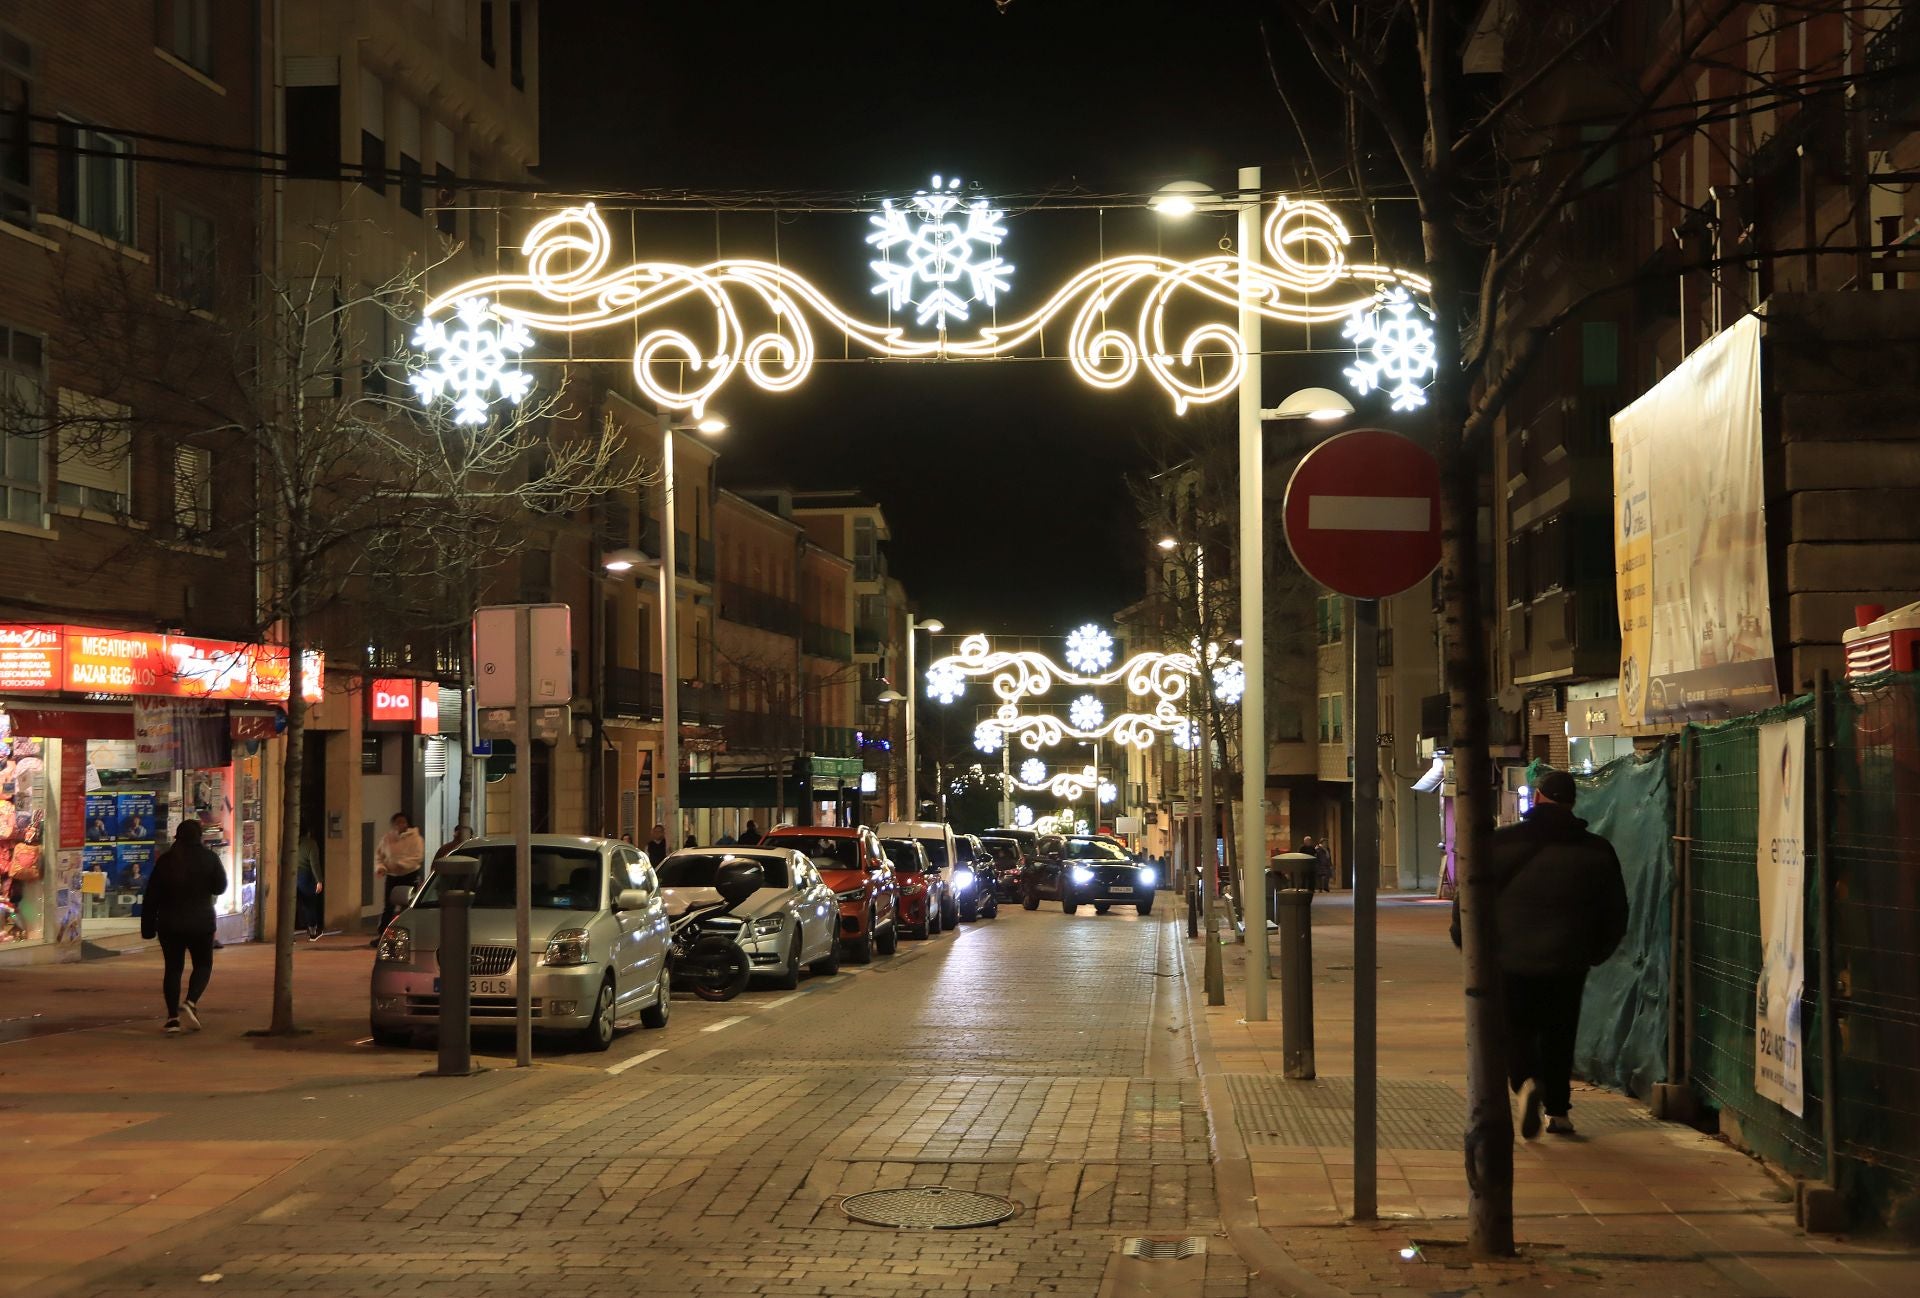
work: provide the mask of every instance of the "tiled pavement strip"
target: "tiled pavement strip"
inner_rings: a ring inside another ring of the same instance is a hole
[[[227,1101],[238,1132],[280,1113],[287,1128],[321,1125],[329,1138],[298,1143],[204,1141],[208,1104],[181,1094],[129,1111],[62,1093],[50,1061],[16,1097],[20,1112],[74,1124],[38,1184],[63,1193],[62,1168],[112,1157],[129,1198],[141,1195],[190,1143],[238,1184],[172,1190],[81,1222],[27,1188],[37,1221],[16,1222],[27,1243],[8,1252],[0,1292],[116,1294],[200,1292],[353,1294],[1096,1294],[1121,1238],[1138,1234],[1207,1236],[1207,1257],[1178,1265],[1195,1294],[1249,1293],[1247,1271],[1216,1231],[1206,1118],[1186,1046],[1156,1043],[1155,1003],[1179,1024],[1177,937],[1169,926],[1131,918],[1014,913],[850,977],[809,981],[802,996],[766,1013],[759,991],[720,1007],[679,999],[666,1032],[628,1032],[607,1057],[546,1052],[531,1076],[493,1073],[482,1082],[402,1080],[432,1057],[349,1045],[352,1021],[327,1022],[301,1045],[239,1041],[231,1011],[200,1038],[157,1040],[151,1020],[18,1043],[24,1059],[57,1050],[74,1069],[97,1074],[129,1055],[142,1082],[180,1084],[186,1073],[247,1071],[256,1093]],[[875,1186],[941,1184],[1008,1195],[1022,1204],[1013,1220],[987,1231],[903,1233],[849,1222],[839,1199]],[[315,971],[311,1002],[359,1007],[366,959],[341,951],[339,986]],[[155,1234],[144,1247],[73,1268],[129,1239],[118,1220]],[[421,1112],[412,1096],[422,1086],[472,1098]],[[240,950],[222,955],[228,987],[259,965]],[[398,1122],[353,1122],[354,1104],[404,1110]],[[130,959],[114,975],[145,991]],[[611,1075],[622,1060],[664,1047],[664,1052]],[[303,977],[328,957],[303,950]],[[713,1034],[698,1030],[734,1016],[746,1019]]]

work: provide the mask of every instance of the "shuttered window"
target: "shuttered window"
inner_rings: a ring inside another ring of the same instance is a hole
[[[203,448],[179,447],[174,450],[173,479],[174,520],[177,532],[191,536],[203,535],[212,529],[212,488],[210,472],[210,452]]]
[[[62,387],[58,394],[58,501],[65,505],[121,516],[127,514],[130,495],[130,408]]]

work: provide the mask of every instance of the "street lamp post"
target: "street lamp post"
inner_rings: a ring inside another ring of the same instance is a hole
[[[674,441],[676,433],[697,432],[711,437],[727,430],[727,421],[711,414],[692,425],[666,425],[662,437],[661,506],[661,537],[659,563],[660,651],[662,685],[660,767],[655,773],[656,787],[662,790],[657,799],[657,821],[667,827],[670,845],[681,840],[683,829],[679,823],[679,747],[676,519],[674,468]],[[636,557],[623,550],[604,557],[603,566],[610,572],[625,572],[636,566]]]
[[[879,701],[886,704],[905,702],[905,735],[904,744],[906,809],[904,819],[911,821],[918,818],[917,777],[915,758],[917,677],[916,654],[916,633],[922,630],[935,634],[945,630],[945,623],[936,618],[917,621],[910,613],[906,621],[906,691],[888,690],[879,695]]]

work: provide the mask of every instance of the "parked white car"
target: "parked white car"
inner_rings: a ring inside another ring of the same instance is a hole
[[[667,910],[651,865],[636,847],[607,838],[536,834],[532,840],[532,997],[534,1031],[575,1033],[586,1047],[604,1051],[614,1038],[616,1020],[638,1014],[646,1027],[665,1027],[669,1013]],[[441,875],[433,874],[380,936],[371,979],[370,1012],[372,1035],[380,1044],[405,1044],[417,1029],[430,1029],[437,1024],[441,975],[439,952]],[[514,1021],[519,972],[515,967],[515,844],[512,836],[487,836],[463,843],[458,854],[479,860],[470,913],[470,1008],[473,1027],[510,1027]]]
[[[773,976],[784,989],[797,987],[803,963],[817,974],[835,974],[839,970],[838,898],[808,856],[792,849],[745,847],[684,848],[669,855],[656,868],[668,914],[677,916],[691,905],[720,899],[712,884],[717,869],[727,861],[751,861],[761,866],[765,885],[728,911],[700,921],[702,931],[733,936],[748,956],[756,976]]]

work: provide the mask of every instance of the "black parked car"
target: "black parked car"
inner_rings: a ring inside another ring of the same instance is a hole
[[[994,884],[993,857],[976,835],[956,834],[956,865],[949,877],[949,884],[957,903],[959,920],[968,922],[997,916],[998,896]]]
[[[1105,914],[1114,904],[1134,906],[1140,916],[1150,915],[1159,882],[1157,868],[1137,862],[1123,849],[1108,839],[1082,836],[1049,836],[1041,841],[1040,861],[1027,872],[1023,907],[1036,910],[1041,898],[1058,898],[1065,913],[1074,914],[1081,905],[1092,904],[1097,913]]]

